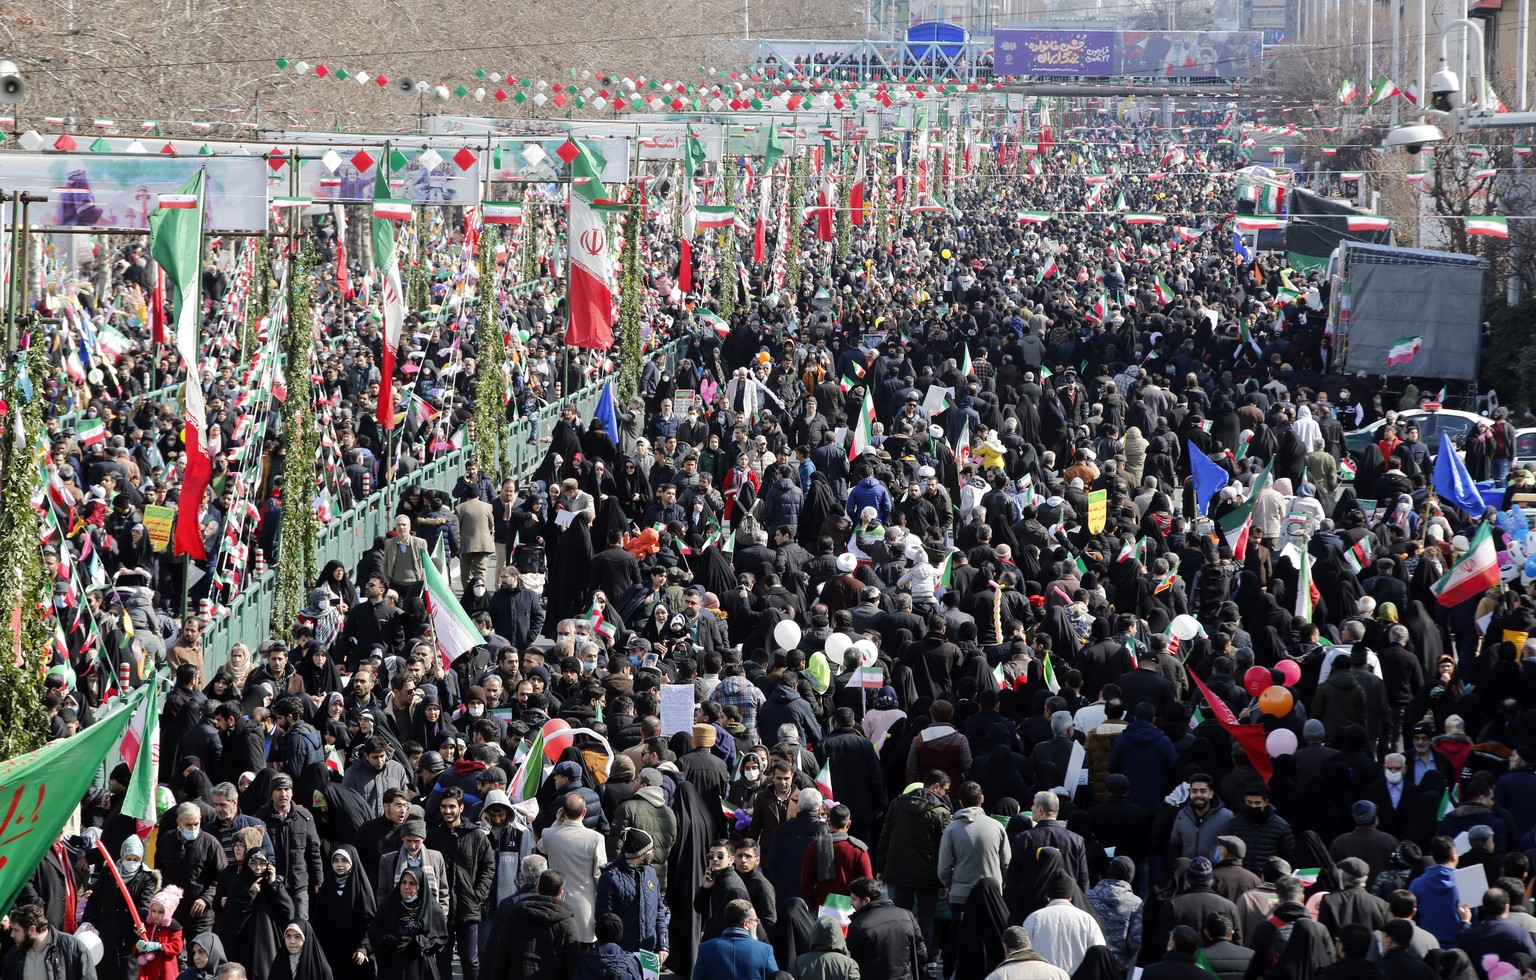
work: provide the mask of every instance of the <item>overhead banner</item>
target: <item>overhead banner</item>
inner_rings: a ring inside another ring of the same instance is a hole
[[[569,164],[561,154],[569,139],[564,135],[552,137],[534,136],[492,140],[490,180],[494,182],[543,182],[560,180],[569,176]],[[631,145],[634,137],[600,137],[583,137],[583,141],[603,156],[602,180],[606,183],[627,183],[631,178]]]
[[[1177,78],[1207,77],[1246,78],[1262,72],[1263,53],[1262,32],[1120,31],[1031,29],[1025,30],[1001,29],[995,33],[995,75],[1012,75],[1084,77],[1125,75]]]
[[[260,157],[143,155],[110,156],[85,153],[53,154],[0,152],[0,189],[8,193],[25,192],[49,198],[46,203],[32,206],[30,215],[35,231],[89,229],[101,231],[146,232],[149,214],[157,207],[160,194],[176,194],[200,167],[207,170],[206,227],[211,230],[234,232],[258,232],[267,230],[267,165]]]

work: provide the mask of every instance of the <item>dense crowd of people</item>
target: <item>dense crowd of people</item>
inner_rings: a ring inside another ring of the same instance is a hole
[[[718,333],[670,289],[676,253],[648,244],[658,332],[686,338],[674,370],[649,359],[636,397],[597,419],[566,406],[534,474],[464,471],[449,494],[415,487],[356,567],[328,560],[287,635],[248,638],[219,663],[204,656],[197,617],[171,618],[163,557],[143,543],[142,502],[172,499],[140,453],[177,451],[151,420],[112,410],[104,449],[58,433],[53,464],[76,496],[48,507],[105,505],[51,547],[97,555],[112,585],[87,594],[103,650],[48,678],[55,738],[89,724],[107,673],[139,656],[175,672],[160,722],[162,817],[148,828],[122,812],[127,765],[93,792],[12,910],[5,980],[307,980],[712,977],[1204,980],[1507,980],[1536,964],[1530,855],[1536,852],[1536,623],[1519,509],[1466,514],[1433,495],[1434,452],[1397,413],[1419,399],[1329,371],[1328,285],[1232,250],[1233,170],[1226,113],[1188,114],[1181,132],[1109,124],[1070,131],[1005,173],[968,174],[934,188],[953,208],[905,215],[887,247],[861,228],[847,253],[810,240],[800,295],[742,306]],[[407,433],[395,472],[378,472],[377,331],[353,301],[321,289],[322,315],[339,339],[319,365],[356,497],[429,458],[431,423]],[[443,326],[421,313],[401,362],[436,380],[426,397],[459,425],[475,385],[472,312]],[[575,386],[559,354],[560,306],[543,292],[503,303],[522,331],[508,415]],[[444,658],[424,590],[420,554],[439,555],[484,643]],[[1443,605],[1442,575],[1463,563],[1485,524],[1505,565],[1500,582]],[[281,500],[279,449],[253,493]],[[1489,431],[1491,470],[1509,472],[1510,439]],[[211,541],[237,506],[214,495],[207,512]],[[1169,141],[1202,148],[1169,173]],[[743,282],[755,297],[773,293],[764,267]],[[1346,448],[1345,430],[1372,429],[1364,450]],[[1507,498],[1536,477],[1516,469]]]

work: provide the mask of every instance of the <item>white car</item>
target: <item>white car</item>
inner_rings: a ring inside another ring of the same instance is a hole
[[[1427,445],[1431,453],[1438,453],[1441,439],[1448,434],[1456,443],[1480,422],[1492,425],[1494,420],[1480,414],[1452,409],[1410,409],[1396,413],[1400,437],[1405,426],[1411,422],[1417,426],[1421,441]],[[1383,423],[1378,421],[1373,424],[1345,433],[1346,446],[1357,454],[1365,449]],[[1532,429],[1533,437],[1532,444],[1533,456],[1536,456],[1536,429]]]

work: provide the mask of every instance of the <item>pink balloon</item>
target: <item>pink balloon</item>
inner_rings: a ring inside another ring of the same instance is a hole
[[[1277,663],[1276,668],[1282,676],[1284,686],[1292,686],[1299,682],[1301,675],[1301,669],[1299,663],[1293,660],[1283,659]]]
[[[549,761],[556,762],[562,753],[574,743],[574,736],[556,734],[569,730],[571,726],[565,719],[555,718],[547,722],[542,728],[542,732],[545,738],[544,751]]]

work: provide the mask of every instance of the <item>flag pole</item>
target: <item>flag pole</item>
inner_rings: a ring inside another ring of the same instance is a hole
[[[95,845],[105,865],[109,870],[122,896],[124,903],[132,918],[136,934],[145,936],[145,929],[134,900],[121,876],[118,867],[101,840],[97,838]]]

